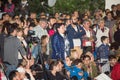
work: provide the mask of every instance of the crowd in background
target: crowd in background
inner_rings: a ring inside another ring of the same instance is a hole
[[[113,80],[119,80],[120,78],[120,36],[120,4],[114,5],[111,6],[111,10],[107,9],[104,10],[100,9],[96,9],[92,15],[90,10],[81,13],[75,10],[74,12],[70,14],[64,13],[60,13],[56,12],[56,13],[51,15],[48,13],[41,12],[39,16],[34,12],[29,13],[24,9],[24,5],[21,7],[22,11],[17,15],[14,13],[15,5],[12,0],[8,0],[8,3],[5,4],[4,7],[0,5],[1,12],[4,12],[0,20],[0,80],[56,80],[97,80],[95,79],[99,74],[103,73],[109,77]]]

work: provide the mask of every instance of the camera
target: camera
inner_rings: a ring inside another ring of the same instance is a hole
[[[28,31],[28,36],[32,36],[35,35],[35,31],[31,30]]]
[[[41,40],[37,37],[34,37],[35,33],[35,31],[31,30],[28,31],[28,35],[26,39],[26,40],[28,44],[31,43],[39,43],[40,41]]]

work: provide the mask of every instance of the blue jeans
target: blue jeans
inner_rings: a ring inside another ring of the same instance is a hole
[[[17,66],[8,64],[5,64],[6,68],[6,72],[5,70],[6,73],[7,78],[8,77],[11,71],[16,70]]]

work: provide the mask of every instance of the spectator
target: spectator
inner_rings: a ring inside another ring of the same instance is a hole
[[[15,13],[14,12],[15,6],[13,2],[12,4],[12,0],[7,0],[9,1],[5,4],[4,11],[5,12],[7,12],[10,16],[14,16]]]
[[[84,20],[83,23],[83,29],[85,30],[86,34],[82,37],[82,41],[83,51],[85,53],[89,51],[89,52],[93,52],[94,50],[96,38],[95,33],[90,27],[90,21],[88,20]]]
[[[120,57],[118,60],[118,63],[115,64],[112,70],[111,75],[112,80],[119,80],[120,78],[120,68],[119,70],[120,66]]]
[[[77,59],[73,61],[72,64],[73,65],[72,68],[74,73],[72,75],[72,79],[75,75],[76,76],[78,80],[87,80],[88,75],[89,74],[82,69],[83,68],[83,64],[81,59]]]
[[[117,59],[115,55],[110,55],[109,58],[110,69],[110,73],[111,72],[114,66],[117,62]]]
[[[114,5],[114,3],[111,7],[112,10],[111,11],[112,17],[115,19],[117,19],[117,5]]]
[[[11,72],[10,72],[9,76],[9,80],[21,80],[20,77],[20,75],[18,71],[14,70]]]
[[[106,36],[109,37],[109,30],[106,26],[105,28],[105,23],[103,19],[101,19],[98,23],[98,27],[94,28],[94,30],[96,33],[96,35],[97,41],[95,42],[96,46],[95,45],[96,48],[100,46],[102,44],[101,39],[102,36]]]
[[[78,40],[76,41],[80,43],[78,43],[79,45],[77,46],[81,47],[82,40],[81,42],[82,38],[82,37],[85,33],[84,29],[82,27],[78,26],[77,22],[78,20],[74,15],[72,18],[72,24],[69,25],[66,30],[68,37],[68,39],[70,43],[70,49],[72,49],[77,45],[73,44],[77,42],[74,42],[74,41]]]
[[[57,78],[57,73],[59,70],[58,61],[52,61],[50,65],[50,70],[52,71],[48,72],[48,77],[47,75],[48,79],[49,80],[59,80],[59,78]]]
[[[0,24],[2,24],[7,21],[10,21],[10,15],[8,13],[4,13],[3,15],[2,13],[2,19],[0,20]]]
[[[89,78],[94,79],[94,76],[95,78],[98,74],[97,66],[95,64],[91,63],[91,61],[89,60],[91,60],[90,56],[86,55],[84,55],[83,58],[83,68],[88,74]]]
[[[98,48],[97,57],[100,61],[101,65],[101,69],[102,67],[101,72],[103,72],[110,71],[110,70],[107,64],[108,64],[108,58],[110,54],[109,47],[108,43],[109,45],[109,38],[106,36],[102,36],[101,39],[102,43]]]
[[[53,36],[51,40],[52,42],[51,41],[52,45],[52,51],[53,49],[52,55],[52,59],[60,59],[65,60],[65,57],[70,54],[66,52],[69,51],[69,43],[67,39],[65,33],[64,35],[65,31],[65,25],[62,23],[57,23],[55,24],[56,30],[56,32]]]
[[[53,36],[55,32],[53,24],[54,25],[56,23],[56,19],[54,17],[50,17],[49,19],[49,23],[47,29],[49,36],[52,37]]]
[[[120,36],[120,21],[117,25],[117,30],[114,35],[114,39],[120,46],[120,38],[117,36]]]
[[[115,24],[115,21],[112,16],[111,12],[107,12],[109,13],[106,13],[105,26],[109,28],[109,35],[110,43],[114,42],[113,41],[113,36],[114,32],[113,34],[113,28]]]
[[[19,39],[15,37],[17,34],[16,35],[17,31],[17,26],[14,24],[10,24],[8,25],[9,29],[7,30],[8,32],[8,37],[5,38],[4,45],[4,60],[3,61],[7,63],[5,65],[7,66],[6,75],[7,73],[7,77],[11,71],[16,69],[16,68],[18,64],[18,50],[20,52],[22,56],[26,59],[25,55],[26,57],[26,53],[23,47],[22,46],[22,45]]]

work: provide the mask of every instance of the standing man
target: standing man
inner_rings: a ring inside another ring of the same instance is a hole
[[[68,56],[69,53],[67,53],[69,50],[69,43],[64,33],[65,33],[65,25],[62,23],[57,23],[55,24],[56,30],[56,32],[53,36],[51,41],[52,45],[52,52],[53,50],[52,55],[52,59],[60,59],[64,60],[66,56]]]
[[[17,37],[15,37],[17,34],[17,29],[16,31],[17,27],[15,24],[9,24],[8,27],[10,28],[7,29],[8,35],[9,36],[5,38],[4,45],[4,60],[3,60],[5,63],[6,67],[7,65],[6,75],[7,73],[7,77],[11,71],[16,69],[16,68],[18,65],[18,52],[20,52],[24,59],[25,58],[26,60],[26,53],[20,41]]]
[[[70,43],[70,49],[72,49],[77,45],[75,44],[79,44],[77,46],[81,47],[81,43],[82,37],[85,33],[84,29],[82,28],[84,27],[80,27],[78,24],[78,20],[77,17],[73,16],[72,17],[72,22],[67,28],[67,32],[66,30],[68,38],[68,39]]]

